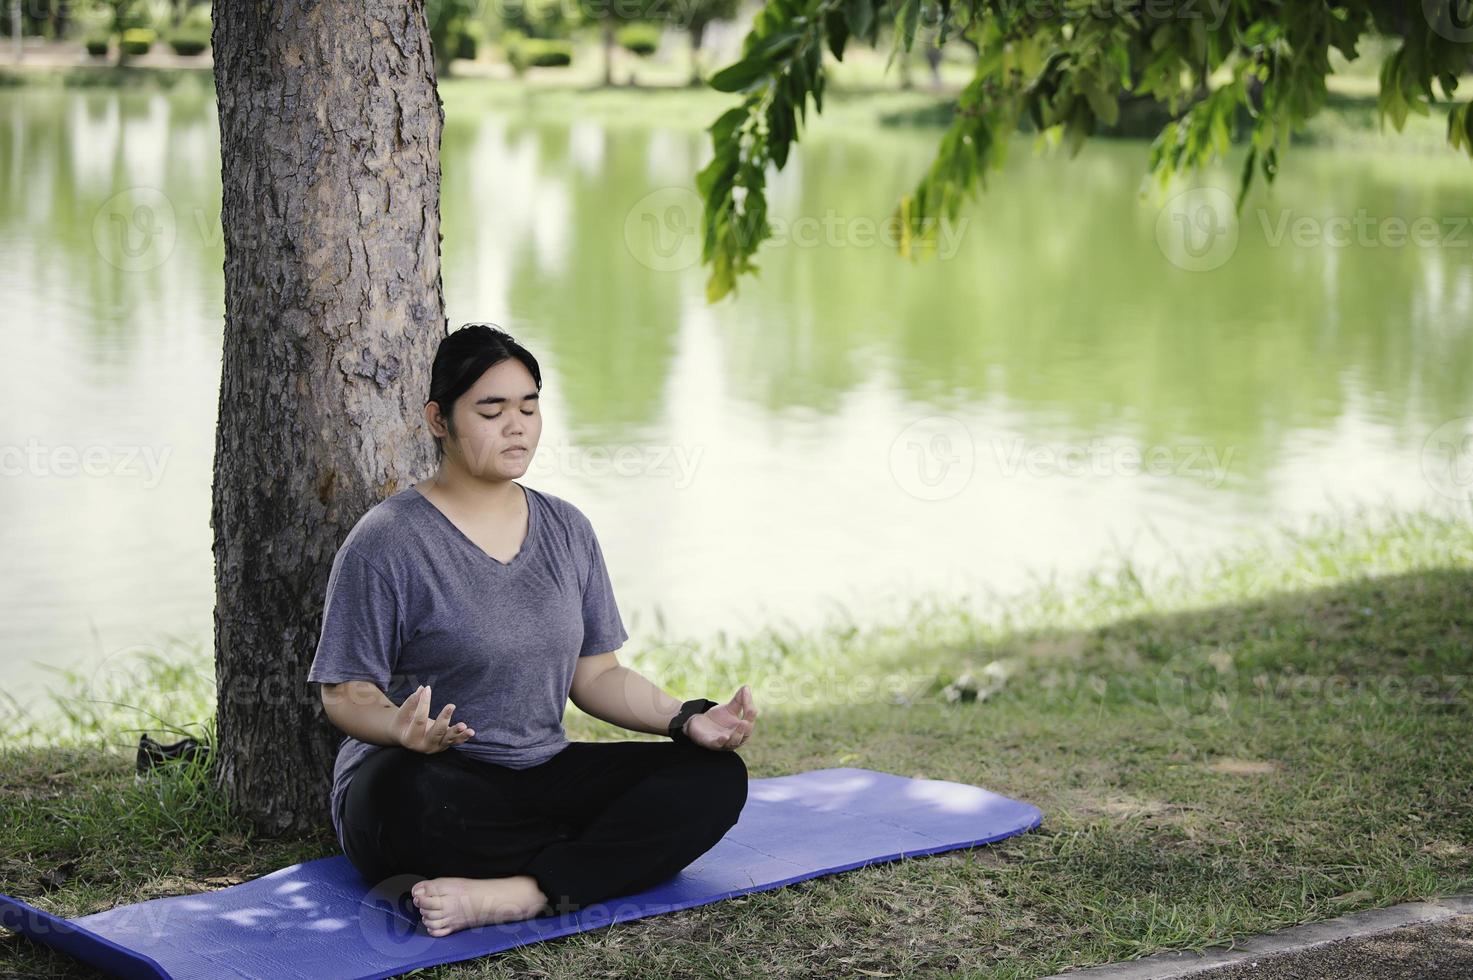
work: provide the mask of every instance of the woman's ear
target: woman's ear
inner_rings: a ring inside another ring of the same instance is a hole
[[[423,414],[426,422],[432,434],[443,439],[448,433],[446,421],[441,413],[437,402],[431,401],[426,403]]]

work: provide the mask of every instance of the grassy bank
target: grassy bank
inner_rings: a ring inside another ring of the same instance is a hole
[[[1045,583],[1021,598],[986,597],[968,606],[923,602],[901,623],[863,630],[835,621],[820,630],[631,643],[624,658],[680,696],[722,696],[750,681],[763,712],[757,735],[742,751],[754,778],[843,764],[976,784],[1038,805],[1046,815],[1039,830],[992,846],[875,866],[424,972],[437,978],[620,975],[914,975],[945,970],[978,977],[1031,977],[1169,948],[1200,948],[1283,926],[1473,887],[1473,761],[1466,749],[1473,733],[1473,523],[1425,513],[1378,518],[1359,511],[1321,520],[1306,532],[1274,535],[1219,560],[1152,575],[1125,564],[1070,582]],[[69,916],[125,902],[216,887],[332,850],[329,835],[289,843],[255,840],[230,819],[206,781],[191,773],[135,787],[127,754],[33,745],[4,752],[0,794],[8,833],[0,889]],[[67,961],[10,937],[0,942],[0,974],[87,976]],[[105,706],[48,735],[80,743],[110,733],[120,747],[118,709]],[[641,737],[593,721],[568,706],[570,738]],[[208,671],[161,665],[182,706]]]

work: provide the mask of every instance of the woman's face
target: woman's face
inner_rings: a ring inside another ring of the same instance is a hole
[[[445,440],[446,455],[454,453],[471,474],[489,479],[512,479],[525,475],[540,438],[542,421],[536,384],[527,368],[516,358],[508,358],[487,369],[475,383],[455,401],[453,412],[454,436]]]

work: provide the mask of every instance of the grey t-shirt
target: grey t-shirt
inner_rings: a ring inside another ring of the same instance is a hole
[[[561,498],[518,484],[524,491],[529,512],[527,536],[519,553],[506,565],[484,552],[412,485],[371,507],[349,532],[336,555],[328,579],[320,639],[308,676],[308,682],[371,681],[398,705],[421,684],[431,685],[431,719],[449,702],[457,705],[451,723],[464,722],[476,731],[472,740],[448,750],[516,769],[546,762],[569,744],[562,723],[577,658],[616,650],[627,638],[592,523],[577,507]],[[354,771],[378,746],[349,736],[339,745],[329,805],[340,843],[344,797]]]

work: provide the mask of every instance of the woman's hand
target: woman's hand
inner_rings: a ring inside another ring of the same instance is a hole
[[[758,712],[753,701],[749,685],[744,684],[729,702],[711,708],[704,712],[693,715],[685,723],[684,732],[695,743],[709,749],[736,749],[751,737]]]
[[[436,753],[469,740],[475,733],[462,722],[452,727],[449,721],[455,707],[453,703],[445,705],[432,722],[429,717],[431,694],[430,687],[422,685],[400,705],[394,717],[392,729],[400,745],[413,751],[429,754]]]

